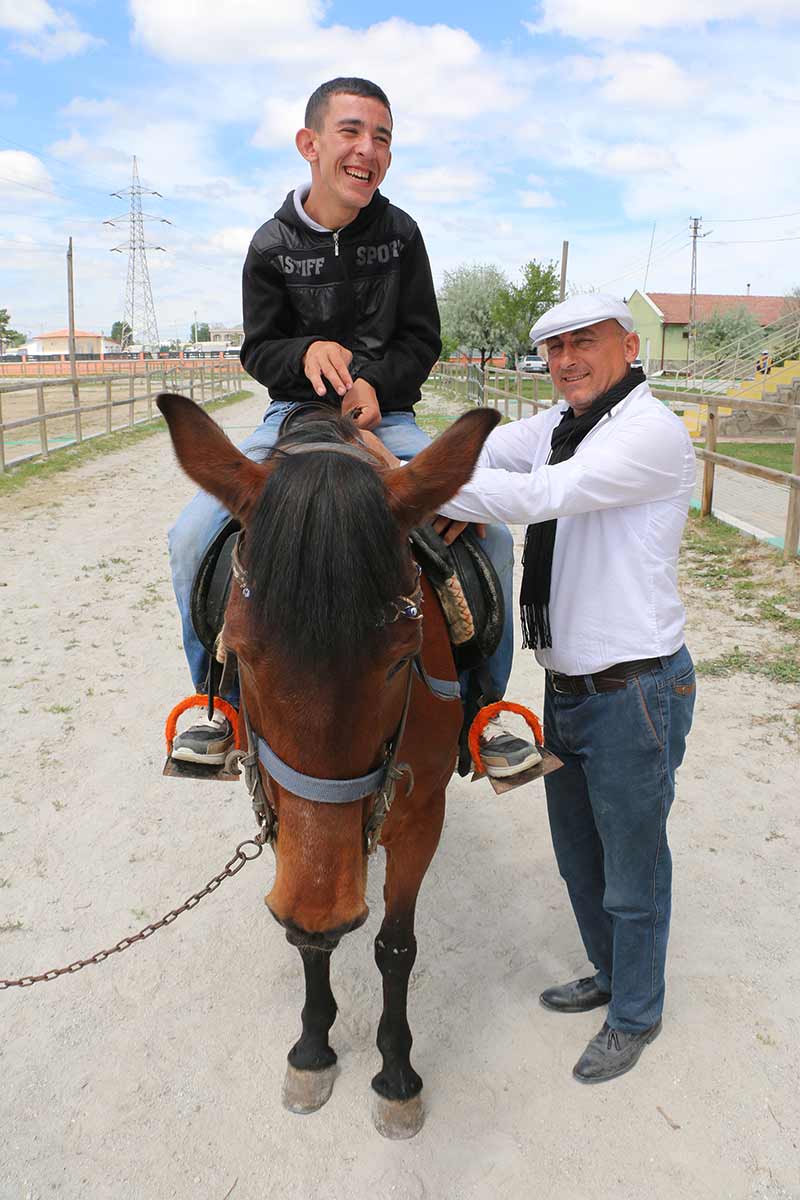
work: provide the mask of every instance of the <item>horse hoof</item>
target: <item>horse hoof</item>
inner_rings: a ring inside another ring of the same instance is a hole
[[[288,1064],[282,1090],[282,1101],[285,1108],[294,1113],[307,1114],[317,1111],[327,1102],[332,1092],[338,1069],[336,1065],[314,1071],[297,1069]]]
[[[383,1137],[393,1140],[408,1139],[414,1137],[423,1126],[425,1117],[424,1104],[420,1093],[406,1101],[388,1099],[378,1094],[373,1094],[372,1105],[372,1117],[376,1128]]]

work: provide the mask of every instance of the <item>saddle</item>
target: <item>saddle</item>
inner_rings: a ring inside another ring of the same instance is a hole
[[[428,524],[412,531],[410,538],[413,554],[438,596],[448,623],[456,668],[461,671],[479,668],[496,650],[502,633],[504,618],[504,599],[497,574],[473,529],[468,527],[450,547]],[[209,544],[194,579],[190,600],[191,619],[199,639],[214,661],[231,585],[231,556],[241,525],[231,518]]]

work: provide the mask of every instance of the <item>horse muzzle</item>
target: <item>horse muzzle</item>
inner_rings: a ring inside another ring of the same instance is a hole
[[[287,941],[299,949],[310,949],[326,952],[334,951],[344,935],[362,926],[366,921],[369,911],[365,906],[364,912],[352,920],[333,929],[324,931],[307,931],[290,919],[275,918],[284,928]]]

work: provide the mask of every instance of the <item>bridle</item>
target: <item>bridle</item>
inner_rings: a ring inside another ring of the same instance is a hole
[[[437,698],[444,700],[461,699],[458,681],[434,679],[426,674],[419,652],[407,662],[407,683],[400,719],[393,735],[385,744],[382,762],[378,767],[362,776],[349,779],[326,779],[303,774],[284,762],[272,749],[265,738],[253,729],[242,696],[239,707],[247,739],[247,752],[236,751],[260,829],[257,840],[274,845],[277,837],[278,820],[276,807],[262,781],[259,763],[263,766],[268,779],[294,795],[316,803],[333,804],[350,803],[374,794],[375,800],[363,826],[367,852],[371,854],[377,847],[384,822],[392,807],[398,782],[406,777],[405,797],[413,792],[414,776],[410,763],[397,762],[410,708],[414,673],[421,679]],[[387,605],[387,610],[378,624],[384,626],[402,619],[421,622],[423,599],[421,568],[417,565],[416,588],[410,595],[399,595]],[[346,454],[374,465],[376,460],[367,450],[349,444],[311,442],[281,448],[282,454],[318,451]],[[233,577],[244,599],[249,600],[253,591],[239,555],[241,532],[233,550],[231,564]]]

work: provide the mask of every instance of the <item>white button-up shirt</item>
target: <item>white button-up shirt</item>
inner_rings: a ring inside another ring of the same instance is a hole
[[[590,674],[620,662],[673,654],[682,645],[685,615],[677,590],[677,557],[696,472],[694,452],[686,427],[642,383],[600,420],[581,442],[572,458],[554,465],[545,465],[551,449],[551,436],[567,407],[565,403],[537,415],[496,428],[487,439],[472,479],[441,511],[452,520],[530,524],[557,518],[549,608],[553,647],[536,651],[537,660],[546,668],[568,675]]]

